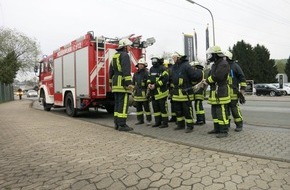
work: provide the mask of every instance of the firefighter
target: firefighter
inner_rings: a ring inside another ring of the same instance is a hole
[[[148,75],[147,64],[144,58],[140,58],[142,59],[139,59],[137,64],[138,70],[133,76],[133,81],[134,87],[133,96],[135,104],[137,114],[137,118],[138,122],[134,125],[137,125],[144,124],[144,118],[143,107],[145,112],[147,124],[148,126],[151,125],[151,118],[152,120],[151,113],[149,103],[149,102],[146,96]]]
[[[228,83],[229,83],[230,89],[231,102],[229,104],[229,118],[231,113],[233,117],[235,125],[236,125],[235,131],[238,132],[242,131],[243,127],[243,119],[239,104],[239,95],[240,95],[244,96],[244,92],[247,85],[246,83],[246,79],[243,71],[236,61],[233,61],[232,57],[232,53],[230,51],[226,51],[225,53],[226,59],[229,63],[230,65],[230,75]]]
[[[205,97],[205,89],[203,88],[199,88],[194,94],[194,105],[196,116],[196,120],[195,125],[202,125],[206,123],[205,120],[205,113],[203,105],[203,101]],[[200,77],[197,82],[197,83],[201,82],[204,78],[204,74],[203,67],[200,62],[196,61],[192,62],[190,64],[193,68],[195,72]]]
[[[114,55],[112,60],[110,64],[109,75],[110,76],[109,80],[112,91],[114,94],[115,103],[114,110],[114,119],[115,129],[121,131],[130,131],[134,129],[130,127],[126,124],[127,117],[129,93],[132,91],[133,87],[132,83],[131,68],[131,62],[128,53],[130,51],[130,47],[132,43],[129,39],[125,38],[120,40],[118,48],[115,50],[117,51]]]
[[[214,128],[213,130],[208,132],[208,134],[217,134],[217,138],[227,137],[228,135],[229,120],[228,115],[228,103],[230,103],[230,93],[229,86],[227,82],[229,76],[230,68],[229,63],[223,58],[225,57],[220,47],[218,46],[215,46],[208,48],[207,53],[208,63],[213,62],[209,76],[204,80],[206,85],[210,85],[210,92],[208,100],[208,103],[211,104],[211,111],[213,120]]]
[[[152,104],[154,113],[155,123],[152,127],[155,127],[164,128],[168,127],[168,115],[167,108],[168,86],[168,81],[169,77],[167,69],[163,66],[163,60],[164,59],[159,56],[155,55],[151,57],[152,65],[152,66],[149,71],[148,88],[150,89],[152,96]]]
[[[194,120],[192,103],[193,97],[193,86],[200,76],[198,76],[194,73],[194,69],[191,67],[186,58],[186,55],[182,55],[176,52],[172,56],[172,58],[175,63],[172,68],[171,83],[173,88],[172,99],[174,103],[174,107],[176,115],[177,122],[177,126],[175,130],[185,129],[185,125],[187,126],[185,132],[188,133],[192,132],[194,127]]]
[[[172,59],[168,60],[169,59],[165,60],[164,61],[164,65],[166,66],[169,76],[168,88],[169,90],[168,100],[170,101],[171,113],[171,117],[169,121],[170,122],[176,122],[176,114],[174,110],[175,110],[174,107],[174,102],[172,100],[172,95],[173,89],[171,85],[170,87],[171,83],[171,79],[172,71],[173,61]]]

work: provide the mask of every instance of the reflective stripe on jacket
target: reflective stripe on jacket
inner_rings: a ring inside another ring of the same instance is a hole
[[[171,84],[169,84],[173,87],[172,98],[173,101],[191,101],[194,99],[193,90],[192,88],[195,82],[196,83],[197,82],[199,77],[200,77],[189,64],[186,60],[182,60],[182,61],[175,63],[172,68]]]
[[[127,87],[128,85],[132,84],[131,67],[131,65],[130,58],[127,52],[123,50],[118,52],[114,55],[110,65],[109,74],[109,81],[111,85],[112,89],[112,92],[130,92],[129,88],[128,90]]]
[[[168,87],[168,83],[169,77],[167,69],[163,66],[162,65],[158,65],[157,67],[152,66],[149,71],[149,77],[147,83],[150,84],[155,84],[155,89],[151,90],[153,91],[154,99],[157,100],[167,97],[169,93]]]

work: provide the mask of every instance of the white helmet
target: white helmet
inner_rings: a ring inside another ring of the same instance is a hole
[[[220,47],[218,46],[213,46],[209,48],[208,48],[206,53],[209,54],[215,53],[216,54],[223,54],[223,53]]]
[[[233,54],[229,51],[225,51],[224,54],[229,60],[232,60]]]
[[[137,65],[139,64],[143,64],[146,68],[148,65],[144,58],[140,58],[138,61]]]
[[[196,61],[194,61],[189,63],[191,64],[189,65],[194,66],[202,66],[200,62]]]
[[[151,60],[155,58],[158,59],[162,59],[161,56],[154,54],[156,55],[152,55]]]
[[[185,56],[177,52],[174,52],[171,56],[171,57],[175,57],[179,58],[183,56]]]
[[[123,38],[125,39],[121,39],[119,42],[119,46],[118,49],[119,49],[126,46],[131,46],[133,44],[132,41],[127,38]]]

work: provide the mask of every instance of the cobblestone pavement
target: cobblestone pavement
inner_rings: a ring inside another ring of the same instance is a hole
[[[0,189],[7,190],[22,189],[73,189],[77,190],[82,189],[86,190],[93,189],[110,189],[114,190],[125,189],[195,189],[207,190],[224,189],[233,190],[237,189],[244,190],[270,189],[277,190],[281,189],[290,190],[290,162],[251,157],[198,148],[179,143],[172,142],[133,133],[120,132],[111,128],[80,120],[34,109],[30,107],[31,101],[16,101],[0,104]],[[223,145],[233,142],[226,140]]]

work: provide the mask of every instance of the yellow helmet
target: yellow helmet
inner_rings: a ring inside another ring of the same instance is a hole
[[[169,63],[169,60],[168,59],[164,59],[163,65],[166,67],[168,67]]]

